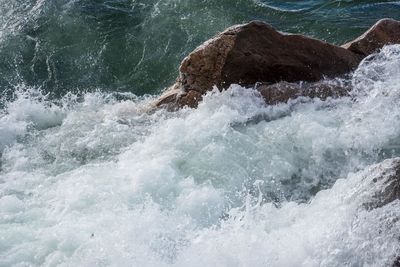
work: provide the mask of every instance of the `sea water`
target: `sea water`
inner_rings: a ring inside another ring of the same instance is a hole
[[[0,185],[0,266],[56,265],[167,266],[321,266],[383,266],[395,257],[399,250],[395,227],[383,227],[384,222],[400,214],[399,202],[368,212],[359,208],[363,198],[355,193],[368,165],[399,155],[400,121],[399,97],[400,46],[386,46],[380,54],[367,58],[355,72],[351,81],[354,87],[350,97],[322,100],[302,98],[273,106],[265,105],[258,92],[233,85],[228,91],[211,91],[197,109],[185,109],[172,113],[162,110],[148,112],[153,98],[125,94],[122,101],[115,94],[87,93],[81,100],[71,94],[58,101],[50,101],[36,89],[16,88],[16,100],[7,103],[0,120],[1,144],[2,151]],[[252,122],[252,118],[260,115],[269,119]]]
[[[366,210],[363,205],[374,192],[368,181],[382,169],[390,170],[391,162],[382,160],[400,156],[400,45],[392,45],[369,57],[345,80],[325,81],[350,83],[353,89],[348,97],[323,101],[303,97],[273,106],[266,105],[257,91],[236,85],[223,92],[216,90],[208,93],[197,109],[185,108],[176,112],[150,108],[165,84],[172,83],[180,59],[214,32],[232,24],[256,18],[267,20],[284,30],[298,31],[339,42],[370,26],[376,17],[399,15],[398,2],[350,1],[306,1],[302,4],[289,1],[96,1],[1,1],[0,59],[1,100],[0,128],[0,266],[390,266],[400,253],[399,234],[400,202],[397,200],[381,208]],[[324,30],[333,19],[337,21],[336,30],[329,33]],[[339,13],[352,15],[354,19],[337,20]],[[309,14],[299,25],[297,18]],[[218,16],[228,8],[228,16]],[[319,20],[324,27],[315,26]]]

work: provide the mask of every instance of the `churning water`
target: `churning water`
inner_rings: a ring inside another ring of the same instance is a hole
[[[339,266],[384,265],[399,253],[399,245],[392,232],[399,228],[384,228],[380,218],[400,215],[399,202],[372,212],[360,211],[361,195],[357,191],[361,174],[352,174],[368,165],[400,154],[399,146],[400,136],[400,46],[388,46],[379,54],[365,60],[353,76],[354,91],[351,97],[322,102],[305,98],[274,106],[266,106],[257,92],[234,85],[226,92],[211,92],[197,110],[185,109],[173,114],[162,110],[146,114],[151,99],[119,94],[87,93],[81,101],[71,94],[58,101],[50,101],[37,90],[18,88],[16,100],[7,103],[0,120],[1,141],[0,212],[0,265],[63,265],[204,266]],[[267,119],[253,122],[252,118],[260,116]]]
[[[150,111],[151,104],[157,96],[141,95],[159,90],[165,81],[172,82],[179,59],[200,39],[213,33],[215,24],[222,28],[240,20],[269,14],[276,25],[279,15],[284,22],[283,29],[295,29],[295,19],[308,11],[317,22],[329,9],[334,13],[322,23],[328,23],[338,16],[340,10],[352,10],[355,19],[373,8],[399,15],[398,2],[350,1],[304,1],[302,5],[293,1],[151,1],[144,3],[137,1],[94,1],[88,4],[81,1],[9,1],[1,0],[0,56],[4,64],[0,65],[3,94],[0,117],[0,266],[308,266],[389,266],[400,253],[399,232],[400,200],[369,212],[359,208],[372,189],[362,180],[377,171],[369,165],[400,155],[400,46],[387,46],[381,52],[366,59],[348,80],[355,87],[349,97],[324,101],[302,98],[273,106],[267,106],[257,92],[234,85],[225,92],[211,91],[197,109],[184,109],[174,113],[163,110]],[[321,28],[311,26],[311,15],[297,28],[323,37]],[[343,20],[331,38],[354,30]],[[98,42],[105,33],[127,38],[125,43],[120,40]],[[176,30],[173,37],[157,27],[164,24]],[[222,23],[219,14],[227,5],[230,13]],[[175,22],[189,33],[184,39],[178,32]],[[199,27],[196,22],[206,20],[206,15],[215,19]],[[372,15],[366,17],[361,28],[371,25]],[[159,37],[161,43],[170,38],[168,47],[156,42]],[[192,30],[201,37],[190,38]],[[158,46],[162,47],[164,56],[160,58]],[[125,92],[132,82],[132,92]],[[135,47],[146,44],[147,50]],[[183,16],[172,17],[174,11]],[[201,9],[205,17],[197,16]],[[140,39],[141,33],[149,39]]]
[[[109,92],[132,92],[138,95],[159,93],[163,87],[171,85],[177,75],[178,66],[182,59],[197,46],[217,33],[234,24],[239,24],[257,19],[266,21],[282,31],[306,34],[338,44],[343,43],[356,37],[380,19],[385,17],[400,18],[400,5],[398,1],[348,0],[311,0],[307,1],[285,0],[54,0],[0,0],[0,93],[6,90],[13,91],[15,86],[21,83],[38,87],[56,97],[72,92],[92,91],[98,89]]]

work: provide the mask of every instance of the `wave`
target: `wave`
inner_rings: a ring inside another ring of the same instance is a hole
[[[45,94],[50,93],[53,98],[58,98],[69,92],[79,93],[81,89],[93,91],[100,90],[104,92],[131,92],[137,95],[154,94],[158,93],[171,84],[177,75],[177,67],[185,55],[215,34],[234,24],[240,24],[256,19],[265,21],[285,32],[301,33],[337,44],[353,39],[382,17],[399,18],[399,6],[391,1],[324,1],[316,0],[299,3],[294,1],[210,0],[197,2],[177,0],[143,0],[135,1],[127,0],[105,1],[61,0],[57,1],[45,0],[0,0],[0,74],[0,94],[20,84],[25,84],[31,87],[40,87]]]
[[[233,84],[228,91],[211,91],[197,109],[184,109],[173,113],[162,110],[148,112],[154,96],[139,97],[129,94],[93,92],[80,95],[68,94],[59,100],[53,100],[38,90],[21,85],[16,91],[14,100],[7,101],[0,118],[1,169],[0,183],[0,265],[26,264],[35,265],[55,265],[216,266],[266,265],[271,266],[345,266],[368,264],[372,266],[387,265],[400,249],[395,234],[399,222],[385,223],[399,215],[399,201],[370,212],[358,208],[363,200],[363,190],[368,190],[362,179],[372,173],[375,167],[367,167],[385,159],[399,156],[400,124],[399,92],[400,46],[386,46],[381,52],[364,60],[351,79],[354,89],[350,97],[324,100],[302,98],[274,106],[267,106],[257,92]],[[248,123],[250,119],[258,116],[271,118]]]

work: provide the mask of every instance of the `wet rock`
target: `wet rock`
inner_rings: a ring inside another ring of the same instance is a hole
[[[374,166],[367,171],[362,183],[366,182],[365,186],[360,186],[364,189],[360,192],[357,193],[360,195],[365,195],[365,201],[362,206],[364,208],[369,211],[383,207],[395,201],[400,200],[400,158],[394,158],[392,159],[388,159]],[[394,259],[392,264],[387,266],[400,267],[400,255]],[[398,216],[392,218],[389,227],[400,219]],[[400,240],[400,236],[396,237]]]
[[[342,85],[326,82],[328,81],[322,81],[318,82],[304,82],[296,83],[282,82],[270,84],[266,83],[257,83],[253,88],[259,92],[263,98],[266,104],[273,105],[281,103],[285,103],[291,99],[295,99],[301,97],[320,98],[321,100],[325,100],[329,97],[336,98],[348,96],[352,88],[348,85]],[[202,99],[202,94],[194,90],[190,90],[187,92],[177,89],[167,91],[156,104],[157,107],[164,106],[170,111],[175,111],[185,106],[192,108],[196,108]]]
[[[192,90],[187,91],[187,92],[175,87],[170,89],[165,92],[155,104],[156,107],[166,107],[170,111],[175,111],[186,106],[190,108],[197,108],[198,104],[202,99],[202,94],[196,91]]]
[[[363,205],[366,209],[370,210],[382,207],[396,200],[400,200],[400,158],[396,158],[392,159],[386,160],[376,166],[370,170],[371,175],[369,176],[370,186],[372,190],[373,194]]]
[[[330,96],[335,97],[347,95],[347,88],[327,86],[322,83],[311,84],[326,78],[337,77],[348,73],[355,69],[363,58],[387,44],[394,43],[400,43],[400,22],[389,19],[383,19],[378,22],[366,33],[354,41],[339,47],[311,38],[296,34],[288,34],[279,32],[269,25],[263,22],[257,21],[231,27],[203,44],[187,56],[181,63],[179,76],[175,84],[163,94],[155,106],[165,106],[172,111],[185,106],[196,107],[204,94],[216,86],[221,90],[228,88],[232,83],[253,88],[259,83],[264,84],[258,89],[268,104],[275,104],[300,96],[318,97],[324,99]],[[300,81],[306,82],[301,86],[292,84]]]
[[[260,22],[252,22],[248,24],[239,26],[235,28],[236,37],[234,46],[227,56],[220,80],[216,84],[224,88],[234,83],[247,86],[260,82],[277,82],[284,81],[288,82],[305,81],[318,81],[325,77],[336,77],[349,72],[354,69],[361,62],[359,57],[339,47],[314,39],[305,36],[294,34],[284,34],[277,31],[267,24]]]
[[[321,100],[325,100],[329,97],[336,98],[346,96],[348,96],[351,89],[349,85],[341,85],[330,83],[320,81],[320,82],[311,83],[307,82],[295,83],[281,82],[273,84],[260,84],[256,85],[255,89],[260,92],[264,99],[266,103],[272,105],[280,103],[285,103],[290,99],[294,99],[300,97],[320,98]]]
[[[187,56],[182,62],[179,69],[180,73],[177,84],[185,91],[193,90],[203,94],[210,90],[215,85],[220,85],[223,81],[222,75],[227,75],[222,73],[225,69],[227,58],[233,49],[237,38],[236,34],[237,28],[233,27],[220,34],[216,37],[206,42],[199,47]]]
[[[257,82],[274,83],[284,81],[288,82],[307,81],[311,82],[320,80],[325,77],[335,77],[350,72],[359,64],[361,57],[343,48],[332,45],[322,41],[295,34],[287,34],[279,32],[265,22],[254,21],[247,24],[233,26],[203,44],[187,56],[181,64],[179,76],[176,83],[158,101],[157,106],[163,105],[175,102],[172,106],[178,107],[186,105],[195,107],[203,94],[212,89],[214,85],[223,90],[233,84],[239,84],[243,86],[254,86]]]
[[[355,40],[345,44],[342,47],[347,49],[352,52],[362,55],[364,57],[376,52],[380,49],[385,45],[392,44],[400,44],[400,22],[392,19],[383,19],[380,20],[361,36],[356,39]]]
[[[361,58],[345,49],[314,39],[295,34],[284,34],[277,31],[268,24],[258,21],[254,21],[249,23],[232,27],[202,45],[183,60],[180,69],[180,75],[178,82],[185,91],[194,90],[203,94],[211,89],[214,84],[221,88],[226,88],[232,84],[239,84],[243,86],[251,86],[258,82],[268,82],[273,83],[283,81],[291,82],[302,81],[318,81],[325,77],[335,77],[350,72],[359,64]]]

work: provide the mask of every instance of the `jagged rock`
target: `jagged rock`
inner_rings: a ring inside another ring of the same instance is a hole
[[[223,73],[229,53],[233,50],[237,38],[235,33],[237,28],[233,27],[220,34],[216,37],[206,42],[199,47],[187,56],[182,62],[179,69],[180,73],[178,80],[178,85],[186,91],[193,90],[203,94],[209,90],[215,85],[220,85],[223,81]]]
[[[233,26],[203,44],[187,56],[180,65],[180,74],[175,85],[158,101],[157,106],[173,102],[175,107],[186,105],[195,107],[203,94],[210,90],[215,85],[222,89],[227,87],[231,84],[239,84],[245,86],[251,86],[258,82],[264,82],[273,83],[283,81],[291,82],[302,81],[317,81],[325,77],[335,77],[342,74],[347,73],[356,67],[362,58],[344,49],[318,40],[295,34],[286,34],[278,32],[268,24],[258,21],[254,21],[247,24]]]
[[[345,96],[349,96],[351,89],[349,85],[344,85],[332,84],[321,81],[312,83],[308,82],[295,83],[281,82],[272,84],[258,83],[253,88],[259,92],[267,104],[272,105],[280,103],[285,103],[289,100],[301,97],[320,98],[322,101],[329,97],[336,98]],[[198,104],[202,99],[202,95],[199,92],[192,90],[185,92],[178,89],[167,91],[156,104],[158,106],[166,105],[169,111],[174,111],[185,106],[192,108],[196,108]]]
[[[390,44],[400,44],[400,22],[392,19],[383,19],[380,20],[361,36],[356,39],[355,40],[345,44],[341,47],[348,49],[348,50],[361,55],[364,57],[376,52],[380,49],[385,45]]]
[[[231,27],[203,44],[187,56],[181,63],[179,76],[175,84],[157,101],[156,106],[166,106],[171,110],[175,110],[184,106],[196,107],[204,94],[216,86],[221,90],[228,88],[232,84],[239,84],[246,87],[254,87],[258,82],[264,85],[258,88],[268,104],[277,104],[302,95],[324,99],[330,96],[337,97],[347,94],[347,89],[338,87],[328,87],[322,83],[310,84],[327,77],[337,77],[350,72],[355,69],[363,58],[386,44],[393,43],[400,43],[400,22],[388,19],[381,20],[362,36],[354,41],[341,47],[335,46],[322,41],[296,34],[287,34],[279,32],[266,23],[255,21],[245,24]],[[309,89],[291,83],[304,81]]]
[[[366,203],[364,203],[364,207],[369,210],[377,208],[382,207],[396,200],[400,199],[400,158],[395,158],[386,160],[379,164],[373,167],[370,171],[371,175],[370,174],[368,178],[370,182],[370,186],[373,190],[374,193]]]
[[[221,88],[226,88],[232,84],[239,84],[245,86],[251,86],[258,82],[276,82],[285,81],[289,82],[304,81],[317,81],[325,77],[335,77],[342,74],[347,73],[356,67],[360,61],[360,57],[344,49],[318,40],[295,34],[284,34],[277,31],[268,24],[258,21],[254,21],[249,23],[232,27],[202,45],[183,60],[180,69],[180,76],[178,82],[185,91],[194,90],[203,94],[211,89],[214,84]]]
[[[351,89],[349,86],[333,84],[323,82],[307,83],[309,82],[294,83],[282,82],[272,84],[262,84],[256,85],[255,89],[260,92],[264,99],[266,103],[272,105],[280,103],[285,103],[290,99],[294,99],[301,96],[313,98],[317,97],[323,100],[329,97],[336,98],[346,96],[348,96]]]
[[[358,182],[359,186],[357,190],[354,191],[354,195],[360,197],[364,200],[361,207],[372,213],[374,209],[384,208],[384,206],[394,204],[394,205],[388,207],[396,207],[400,204],[392,202],[400,200],[400,158],[391,158],[393,159],[388,159],[378,164],[371,166],[362,172],[362,179]],[[400,219],[398,212],[394,211],[390,214],[390,221],[386,221],[387,228],[395,227],[396,224]],[[387,265],[388,266],[396,267],[400,266],[400,255],[394,258],[392,263]],[[400,242],[400,234],[396,234],[395,238]],[[389,219],[385,216],[385,220]]]
[[[186,92],[175,86],[165,92],[155,104],[156,107],[166,106],[169,111],[175,111],[186,106],[193,108],[197,108],[198,104],[202,99],[202,94],[194,90],[190,90]]]

